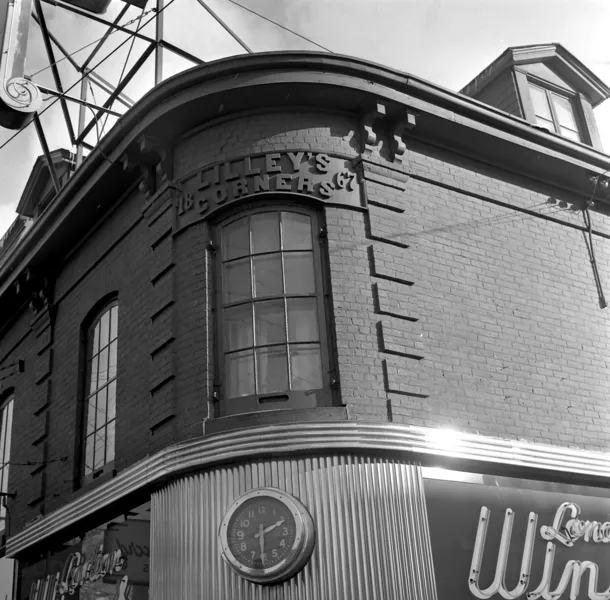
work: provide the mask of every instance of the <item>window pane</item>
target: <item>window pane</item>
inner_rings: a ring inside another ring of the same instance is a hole
[[[313,252],[297,252],[293,253],[287,253],[284,255],[285,275],[286,294],[310,294],[315,293],[315,283],[313,257]]]
[[[116,379],[110,383],[107,389],[108,390],[107,403],[107,420],[109,421],[114,419],[116,415]]]
[[[99,351],[100,325],[99,321],[95,327],[93,333],[92,355],[96,355]]]
[[[281,254],[276,254],[261,256],[253,258],[254,278],[254,297],[260,297],[282,295],[282,283]]]
[[[279,226],[279,213],[265,213],[253,215],[250,222],[252,242],[252,253],[255,254],[266,252],[277,251],[280,249]]]
[[[111,310],[110,331],[110,339],[111,341],[117,338],[118,330],[118,306],[114,306]]]
[[[296,213],[286,212],[282,212],[282,235],[283,249],[288,250],[307,250],[312,248],[311,219],[309,216]]]
[[[104,348],[108,344],[109,338],[110,316],[110,311],[106,311],[102,316],[100,322],[100,348]]]
[[[7,464],[10,460],[11,439],[12,433],[12,425],[13,403],[13,399],[6,404],[4,411],[4,419],[6,423],[6,434],[4,439],[3,456],[3,462]]]
[[[560,127],[560,132],[562,136],[575,141],[579,142],[581,141],[578,132],[569,129],[564,127]]]
[[[261,349],[257,350],[257,370],[258,394],[266,394],[285,391],[288,391],[288,382],[287,359],[286,346],[281,346]]]
[[[226,356],[226,373],[225,375],[227,387],[227,398],[233,398],[250,395],[255,393],[254,382],[254,364],[252,350],[233,353]]]
[[[223,310],[223,318],[224,332],[223,336],[225,351],[235,350],[253,346],[252,304],[247,304]]]
[[[105,441],[104,430],[94,433],[94,470],[102,467],[105,462]]]
[[[98,386],[98,388],[106,384],[108,380],[108,353],[109,355],[108,346],[103,350],[102,350],[99,356]]]
[[[86,440],[85,465],[85,474],[91,473],[93,469],[94,449],[94,436],[90,435]]]
[[[535,114],[547,120],[552,121],[552,117],[546,94],[546,92],[542,89],[534,86],[530,86],[531,96]]]
[[[553,122],[539,117],[537,117],[537,124],[538,126],[547,128],[550,132],[555,133],[556,131]]]
[[[573,107],[569,99],[553,94],[552,96],[557,117],[560,125],[568,128],[574,131],[578,129],[574,116]]]
[[[287,303],[288,315],[289,341],[294,342],[306,342],[319,340],[316,298],[288,298]]]
[[[223,228],[222,241],[222,254],[224,260],[229,260],[236,257],[245,256],[250,253],[249,246],[249,239],[248,218],[242,218],[230,224]]]
[[[110,344],[109,349],[109,358],[108,375],[108,379],[111,380],[115,378],[117,374],[117,342],[116,340]]]
[[[245,300],[251,298],[250,258],[247,258],[223,265],[223,303],[228,304]]]
[[[284,300],[273,300],[271,301],[258,302],[254,304],[255,310],[256,345],[260,345],[281,343],[286,341],[285,323],[284,304]]]
[[[96,422],[95,426],[96,430],[100,429],[105,425],[106,421],[106,412],[107,392],[107,388],[105,387],[97,394],[96,413]]]
[[[98,357],[96,354],[91,361],[90,374],[90,379],[89,394],[90,394],[97,390],[98,368]]]
[[[313,345],[290,345],[291,364],[292,386],[292,390],[308,390],[319,389],[323,387],[320,349],[318,344]]]
[[[114,461],[115,447],[115,421],[111,421],[108,425],[106,432],[106,462]]]
[[[94,395],[89,398],[87,410],[87,424],[86,431],[87,435],[91,434],[95,430],[96,408],[96,403],[97,395]]]

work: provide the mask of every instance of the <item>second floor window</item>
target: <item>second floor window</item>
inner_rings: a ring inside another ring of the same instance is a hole
[[[328,356],[325,331],[320,252],[316,214],[292,210],[261,210],[225,223],[220,229],[220,330],[222,356],[221,375],[224,406],[223,415],[278,407],[313,406],[319,403],[324,389],[328,390]]]
[[[573,104],[569,98],[550,91],[538,86],[530,85],[530,92],[536,118],[537,125],[544,127],[569,139],[579,142],[581,141],[581,137]]]
[[[88,329],[87,333],[86,394],[84,451],[84,476],[92,475],[114,460],[115,443],[117,358],[118,332],[118,306],[116,302],[106,306]]]
[[[9,493],[8,486],[12,425],[13,403],[13,397],[11,396],[0,404],[0,493],[5,494]],[[5,495],[0,498],[0,533],[5,529],[6,518]]]

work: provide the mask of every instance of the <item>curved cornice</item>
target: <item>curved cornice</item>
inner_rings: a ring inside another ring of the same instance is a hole
[[[436,456],[457,460],[451,466],[466,469],[469,461],[518,469],[520,476],[534,475],[542,471],[560,473],[563,479],[604,479],[610,477],[610,453],[605,453],[555,447],[515,440],[506,440],[439,429],[376,423],[335,422],[297,423],[255,427],[202,437],[173,445],[131,466],[110,481],[104,483],[32,524],[21,532],[9,538],[7,544],[7,556],[14,556],[49,537],[134,494],[150,490],[167,481],[187,472],[238,461],[262,459],[273,456],[345,452],[358,453],[382,453],[393,458]]]

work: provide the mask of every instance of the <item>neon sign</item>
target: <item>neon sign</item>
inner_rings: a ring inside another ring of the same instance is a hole
[[[126,567],[126,560],[122,555],[121,549],[108,553],[103,553],[103,547],[99,547],[92,559],[87,560],[85,555],[79,552],[75,552],[69,555],[65,562],[62,570],[33,582],[31,586],[29,600],[64,600],[67,595],[73,595],[77,589],[87,583],[96,581],[104,576],[118,573]]]
[[[541,579],[534,588],[531,584],[531,570],[538,516],[535,512],[529,512],[518,583],[513,589],[507,589],[506,574],[513,527],[514,513],[510,508],[506,509],[498,552],[494,579],[488,587],[481,589],[479,580],[485,547],[485,540],[492,512],[485,505],[481,508],[468,583],[471,594],[480,599],[487,599],[497,594],[507,600],[513,600],[524,597],[528,600],[558,600],[562,598],[577,600],[586,575],[588,580],[586,588],[589,600],[610,600],[610,585],[606,590],[598,591],[599,566],[593,561],[568,560],[563,567],[559,580],[553,588],[551,581],[558,544],[571,549],[579,539],[585,543],[606,544],[610,542],[610,522],[591,521],[578,518],[582,510],[576,503],[564,502],[557,509],[551,526],[542,526],[539,532],[542,539],[547,540]]]

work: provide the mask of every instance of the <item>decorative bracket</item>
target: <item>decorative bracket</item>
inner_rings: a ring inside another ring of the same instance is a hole
[[[29,305],[34,315],[38,315],[50,307],[52,303],[51,298],[51,294],[49,282],[46,278],[42,278],[38,283],[30,299]]]
[[[364,114],[361,121],[363,145],[362,153],[366,156],[370,156],[378,142],[378,137],[373,128],[376,121],[385,117],[386,113],[386,105],[380,101],[377,101],[373,109]]]
[[[42,96],[38,87],[32,82],[24,77],[26,52],[32,9],[32,0],[8,0],[0,3],[0,126],[10,129],[21,129],[32,116],[42,106]]]
[[[142,181],[138,187],[146,199],[150,198],[162,184],[171,179],[172,173],[172,158],[171,153],[165,146],[154,140],[143,135],[138,141],[138,145],[124,154],[122,158],[123,166],[124,170],[131,170],[135,167],[139,167],[142,174]]]
[[[393,152],[394,156],[393,161],[397,164],[402,164],[403,158],[407,148],[405,139],[407,134],[416,124],[416,113],[408,108],[406,114],[397,124],[392,132],[393,142]]]

